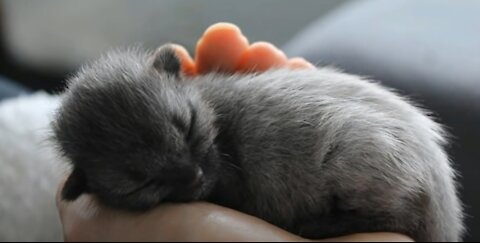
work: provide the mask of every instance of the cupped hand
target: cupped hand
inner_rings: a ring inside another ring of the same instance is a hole
[[[282,230],[259,219],[227,208],[204,202],[200,202],[185,204],[165,204],[146,212],[138,213],[117,210],[102,206],[92,195],[84,195],[73,202],[67,202],[61,199],[60,192],[63,185],[60,185],[57,195],[57,205],[64,232],[65,241],[190,241],[299,241],[303,239]]]
[[[194,241],[216,241],[220,242],[239,241],[324,241],[349,242],[353,241],[360,242],[411,242],[412,240],[405,236],[392,233],[380,233],[358,234],[322,240],[308,240],[295,235],[281,229],[262,220],[240,212],[213,204],[204,202],[199,202],[184,204],[165,204],[146,212],[130,212],[112,209],[101,205],[93,196],[85,194],[75,201],[67,202],[60,198],[63,182],[59,187],[56,200],[59,214],[63,227],[65,241],[76,242],[80,241],[97,242],[126,241],[132,242],[137,241],[177,241],[181,242]]]

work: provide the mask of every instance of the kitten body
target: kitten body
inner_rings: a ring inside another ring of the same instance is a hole
[[[213,73],[192,78],[183,77],[171,70],[159,70],[158,60],[168,62],[163,53],[161,58],[155,57],[152,65],[151,55],[134,50],[110,55],[84,69],[72,80],[54,124],[55,137],[63,154],[72,162],[74,170],[66,185],[64,198],[73,199],[83,192],[96,194],[104,204],[129,209],[147,209],[166,201],[183,201],[206,200],[251,214],[299,235],[312,238],[322,238],[352,233],[382,231],[403,233],[419,241],[459,241],[463,231],[461,206],[456,193],[454,171],[443,148],[446,142],[442,128],[423,111],[394,93],[370,81],[331,69],[299,70],[272,70],[264,73],[225,75]]]

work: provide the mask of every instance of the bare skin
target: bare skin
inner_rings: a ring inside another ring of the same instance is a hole
[[[57,192],[57,205],[64,232],[65,241],[218,241],[302,241],[369,242],[412,242],[412,239],[402,235],[393,233],[378,233],[356,234],[330,239],[316,240],[304,239],[259,219],[228,208],[204,202],[198,202],[186,204],[164,204],[150,211],[142,213],[134,213],[116,210],[104,207],[97,203],[94,197],[90,195],[84,195],[74,202],[68,203],[62,200]],[[181,45],[173,45],[181,61],[182,71],[187,76],[199,75],[213,71],[229,73],[261,72],[274,67],[298,69],[304,69],[315,68],[312,64],[301,58],[294,58],[288,59],[283,52],[270,43],[260,42],[249,44],[248,40],[235,25],[222,23],[209,27],[198,42],[195,59],[191,58],[188,52]],[[59,193],[63,187],[63,182],[59,187]]]
[[[107,241],[178,241],[182,242],[191,241],[215,241],[219,242],[238,241],[321,241],[349,242],[353,241],[360,242],[413,242],[409,237],[392,233],[378,233],[358,234],[329,239],[317,240],[305,239],[290,233],[259,219],[228,208],[204,202],[200,202],[185,204],[165,204],[145,213],[134,213],[116,210],[104,207],[97,203],[94,197],[89,195],[84,195],[74,202],[68,203],[62,200],[57,192],[57,205],[63,228],[65,241],[86,241],[90,242]],[[59,185],[59,191],[64,185]]]
[[[216,72],[231,73],[261,72],[271,68],[309,69],[315,67],[303,58],[297,57],[288,59],[284,53],[272,44],[267,42],[257,42],[250,44],[248,40],[237,26],[227,23],[218,23],[209,27],[197,43],[195,57],[191,57],[184,47],[178,45],[174,45],[177,51],[177,54],[180,59],[183,73],[189,76],[199,75],[214,71]]]

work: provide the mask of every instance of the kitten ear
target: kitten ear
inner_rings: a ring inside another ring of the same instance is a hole
[[[181,68],[181,61],[176,52],[172,44],[166,44],[159,47],[154,53],[151,60],[151,65],[153,69],[160,73],[164,73],[171,74],[177,76],[180,74]]]
[[[70,175],[66,181],[61,193],[63,199],[68,201],[72,201],[76,199],[82,194],[88,191],[87,188],[87,184],[86,177],[84,173],[84,172],[77,168],[74,168],[73,172]]]

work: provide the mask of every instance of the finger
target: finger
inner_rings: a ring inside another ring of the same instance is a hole
[[[56,197],[56,204],[57,208],[60,212],[64,209],[65,203],[63,199],[62,198],[62,192],[64,185],[68,178],[68,175],[64,175],[60,181],[58,188],[57,186]]]
[[[314,69],[315,67],[314,65],[302,58],[298,58],[298,57],[296,58],[292,58],[289,60],[288,61],[287,66],[292,69]]]
[[[56,196],[56,205],[59,212],[60,218],[64,224],[64,217],[71,217],[73,216],[77,218],[88,219],[94,217],[99,213],[100,207],[95,198],[89,195],[84,195],[80,196],[77,200],[71,202],[67,201],[62,198],[62,190],[66,181],[68,177],[66,174],[61,180],[57,189]]]
[[[171,44],[171,45],[174,49],[176,54],[180,61],[181,65],[181,69],[182,73],[188,76],[194,76],[196,73],[196,69],[194,61],[188,52],[183,46],[176,44]]]
[[[287,59],[286,55],[272,44],[267,42],[258,42],[251,45],[248,49],[242,56],[240,61],[237,67],[237,71],[242,72],[261,72],[276,67],[284,67],[287,63]]]
[[[238,27],[232,24],[226,23],[218,23],[208,28],[198,42],[196,48],[195,61],[198,73],[202,74],[215,71],[229,73],[235,73],[235,68],[240,59],[242,54],[249,46],[248,39],[243,35]]]

